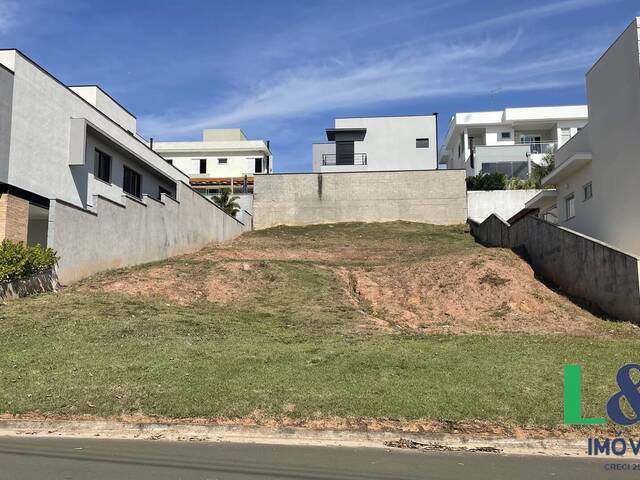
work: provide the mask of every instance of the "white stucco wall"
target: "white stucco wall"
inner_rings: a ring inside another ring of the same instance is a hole
[[[560,209],[560,224],[634,254],[640,254],[640,218],[637,211],[640,204],[640,95],[640,19],[636,19],[598,61],[587,74],[587,94],[589,106],[589,123],[586,132],[582,132],[576,140],[569,143],[557,153],[560,163],[578,150],[585,150],[585,139],[592,156],[591,165],[583,168],[558,182],[558,202]],[[570,220],[565,220],[563,199],[572,192],[575,196],[576,216]],[[582,186],[592,180],[593,198],[583,203]]]
[[[93,135],[87,133],[86,142],[86,156],[89,179],[88,188],[87,205],[92,205],[94,196],[99,195],[117,202],[122,202],[123,191],[124,165],[142,175],[141,193],[154,197],[159,198],[159,187],[161,186],[175,195],[175,184],[153,170],[129,157],[108,142],[100,139]],[[94,161],[96,148],[101,151],[111,156],[111,182],[107,183],[94,177],[95,167]]]
[[[526,203],[538,194],[542,190],[503,190],[499,191],[467,191],[468,217],[476,222],[481,223],[492,214],[496,214],[501,218],[506,221],[524,208]]]
[[[11,72],[4,68],[0,68],[0,182],[8,183],[9,158],[10,146],[11,122],[12,114],[13,92],[13,82],[14,76]]]
[[[367,153],[367,167],[368,171],[436,169],[436,123],[435,116],[423,116],[374,117],[368,118],[336,118],[335,123],[335,128],[366,128],[367,132],[363,141],[354,142],[355,153]],[[429,138],[430,144],[429,148],[416,148],[416,138]]]
[[[124,128],[134,133],[137,131],[137,122],[135,117],[106,93],[97,86],[70,86],[69,88],[108,116]]]
[[[119,125],[82,99],[15,50],[0,51],[0,63],[14,71],[9,167],[7,182],[12,185],[48,198],[57,198],[81,207],[88,205],[88,193],[91,188],[92,159],[83,165],[70,166],[70,125],[72,117],[86,119],[109,136],[116,142],[126,147],[135,157],[140,165],[144,165],[171,180],[188,181],[188,177],[166,163],[160,156],[149,150],[145,144],[139,141]]]

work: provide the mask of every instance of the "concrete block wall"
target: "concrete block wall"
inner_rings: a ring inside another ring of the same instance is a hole
[[[507,190],[485,191],[467,191],[468,211],[468,217],[477,222],[482,222],[492,214],[496,214],[500,217],[507,220],[524,208],[526,203],[542,191],[541,190],[531,189],[525,190]]]
[[[565,228],[552,224],[533,216],[527,216],[510,225],[494,214],[481,223],[470,221],[472,233],[477,240],[485,245],[509,248],[523,248],[536,274],[551,282],[564,292],[587,303],[613,317],[640,324],[640,295],[639,258],[594,239]]]
[[[0,195],[0,241],[7,239],[17,242],[27,242],[28,223],[29,211],[29,202],[17,196],[6,193]]]
[[[254,227],[260,229],[280,225],[304,225],[343,222],[379,222],[401,220],[437,224],[458,224],[466,222],[467,214],[465,172],[461,170],[419,170],[415,171],[286,174],[256,175],[254,187]]]
[[[197,251],[208,243],[231,240],[247,229],[243,224],[225,213],[208,200],[180,181],[177,185],[177,201],[162,194],[162,202],[146,196],[140,201],[124,196],[124,205],[99,197],[94,198],[94,209],[86,210],[58,200],[51,200],[48,237],[50,247],[56,250],[59,256],[58,275],[61,283],[68,284],[100,271],[159,260],[181,254]]]

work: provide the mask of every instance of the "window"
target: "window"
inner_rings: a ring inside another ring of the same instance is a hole
[[[162,186],[159,186],[159,193],[158,198],[162,198],[162,194],[164,194],[168,196],[173,197],[173,195],[171,191],[167,189]]]
[[[228,160],[227,158],[218,158],[218,164],[227,164]]]
[[[511,140],[512,136],[510,131],[503,131],[501,132],[500,133],[500,139],[503,140]]]
[[[575,197],[573,193],[565,197],[565,220],[568,220],[574,217],[575,217]]]
[[[193,159],[192,162],[192,173],[195,174],[205,174],[206,172],[206,159]]]
[[[586,201],[592,198],[592,183],[590,182],[583,186],[584,197],[584,201]]]
[[[518,161],[514,162],[510,161],[505,161],[503,162],[482,162],[480,174],[485,174],[500,173],[504,175],[508,178],[516,178],[525,179],[529,177],[528,166],[528,161]]]
[[[255,167],[254,172],[257,173],[262,173],[263,169],[262,160],[264,159],[260,158],[255,158]]]
[[[111,157],[105,153],[95,148],[94,159],[95,159],[94,164],[95,171],[94,172],[94,176],[99,179],[108,183],[112,182],[111,181]]]
[[[124,169],[123,190],[127,193],[136,197],[141,198],[141,175],[128,167],[124,165]]]
[[[169,165],[173,165],[173,160],[171,159],[165,159],[166,161]]]
[[[430,144],[429,138],[417,138],[416,141],[416,148],[429,148]]]
[[[561,128],[561,144],[563,144],[570,140],[571,138],[571,129],[569,128]]]

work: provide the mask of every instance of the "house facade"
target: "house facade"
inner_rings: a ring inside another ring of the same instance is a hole
[[[437,170],[437,144],[436,135],[437,119],[436,115],[422,115],[416,116],[363,117],[359,118],[335,118],[334,127],[326,129],[327,143],[317,143],[312,145],[312,167],[314,172],[398,171],[407,170]]]
[[[154,142],[152,148],[168,162],[188,176],[192,187],[207,197],[218,194],[223,188],[229,188],[237,195],[249,195],[253,193],[254,175],[259,174],[268,174],[273,172],[273,155],[268,141],[260,140],[249,140],[241,129],[204,129],[201,141],[169,142]]]
[[[60,254],[58,271],[62,281],[72,281],[101,270],[155,260],[197,249],[212,241],[229,239],[243,232],[244,224],[227,215],[211,202],[190,188],[188,176],[151,149],[136,132],[136,117],[96,85],[67,86],[18,50],[0,50],[0,238],[52,247]]]
[[[124,195],[140,201],[145,195],[159,199],[164,194],[175,197],[177,181],[189,181],[187,177],[149,149],[136,132],[136,118],[117,102],[97,86],[65,86],[17,50],[0,50],[0,195],[0,237],[47,245],[48,212],[50,199],[60,200],[80,208],[92,208],[97,195],[122,204]]]
[[[532,163],[540,163],[548,152],[553,152],[571,139],[588,122],[588,108],[584,105],[577,106],[562,106],[519,108],[510,108],[500,111],[456,113],[452,118],[441,150],[440,161],[450,169],[465,169],[468,177],[484,173],[502,173],[509,177],[526,178],[530,175]]]
[[[637,17],[588,72],[586,76],[589,122],[578,134],[557,151],[555,168],[543,181],[547,187],[556,186],[555,197],[547,201],[557,206],[559,225],[589,236],[636,255],[640,255],[640,217],[637,212],[640,201],[640,100],[640,17]],[[532,202],[529,207],[539,206]]]

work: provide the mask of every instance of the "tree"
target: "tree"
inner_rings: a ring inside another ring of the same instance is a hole
[[[544,156],[540,164],[532,163],[531,170],[531,179],[534,181],[536,188],[542,188],[542,179],[548,175],[555,167],[555,149],[550,149]]]
[[[229,215],[234,216],[240,211],[240,206],[237,201],[240,197],[232,195],[230,188],[224,188],[216,195],[212,197],[213,202],[217,205]]]

